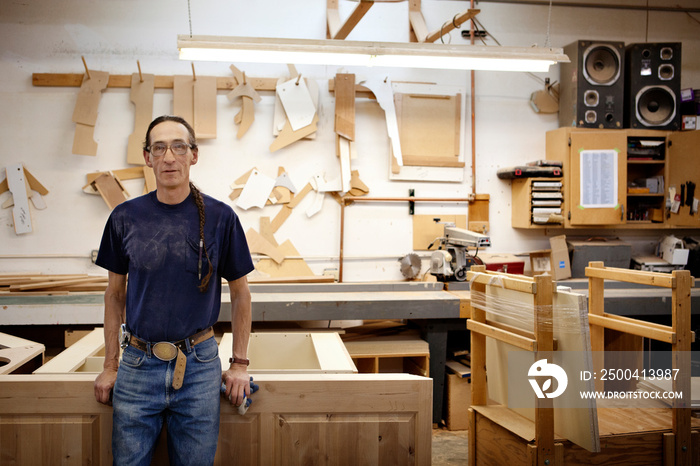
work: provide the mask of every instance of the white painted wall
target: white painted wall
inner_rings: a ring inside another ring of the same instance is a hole
[[[3,1],[0,5],[0,113],[1,167],[21,161],[49,190],[46,211],[32,210],[34,233],[18,236],[13,231],[11,209],[0,209],[0,272],[30,271],[103,273],[89,259],[90,251],[97,248],[109,210],[101,198],[82,193],[86,172],[124,168],[127,139],[133,128],[133,112],[128,89],[108,89],[101,100],[95,136],[99,146],[97,157],[71,154],[74,126],[71,119],[78,88],[32,87],[31,73],[81,73],[81,54],[92,69],[118,74],[134,73],[139,59],[143,72],[165,75],[190,74],[190,63],[177,60],[176,35],[189,33],[188,6],[185,0],[38,1]],[[556,115],[536,115],[528,105],[530,93],[543,87],[538,79],[523,73],[477,72],[476,83],[476,192],[491,195],[490,217],[493,252],[519,253],[549,247],[546,234],[512,229],[510,183],[496,178],[497,169],[545,157],[545,132],[558,126]],[[682,87],[700,87],[700,14],[650,12],[647,32],[645,11],[553,7],[548,28],[548,7],[481,2],[479,20],[505,46],[545,45],[549,28],[551,45],[561,47],[577,39],[621,40],[626,42],[683,41]],[[236,140],[233,119],[238,110],[220,91],[217,103],[218,139],[201,142],[200,163],[192,169],[193,180],[207,193],[226,201],[231,183],[254,165],[271,177],[283,165],[299,188],[320,169],[337,174],[333,129],[334,100],[326,85],[339,69],[298,65],[298,70],[307,78],[317,80],[322,91],[318,137],[270,154],[273,96],[268,92],[257,106],[255,124],[242,140]],[[325,2],[320,0],[274,1],[191,0],[192,34],[256,36],[325,39]],[[411,221],[405,204],[363,204],[346,208],[344,281],[401,280],[396,259],[412,250]],[[467,164],[463,183],[397,182],[388,180],[388,144],[382,112],[376,103],[361,98],[357,99],[357,147],[359,158],[353,165],[374,196],[405,196],[411,187],[418,197],[463,197],[472,191],[470,128],[467,97],[467,117],[464,122],[463,147]],[[304,213],[311,200],[305,199],[275,236],[280,243],[289,238],[317,274],[336,266],[339,246],[339,206],[328,197],[320,214],[308,219]],[[347,39],[408,42],[408,2],[376,4]],[[360,77],[387,76],[394,81],[437,82],[440,86],[470,89],[469,72],[348,68]],[[431,30],[469,7],[469,1],[423,1],[423,12]],[[276,77],[286,74],[286,66],[237,64],[249,76]],[[246,227],[258,228],[260,215],[274,217],[280,207],[242,211],[235,207]],[[639,249],[649,248],[661,231],[631,234],[615,230]],[[417,214],[466,213],[466,206],[418,204]],[[231,76],[227,63],[196,63],[197,75]],[[171,112],[171,92],[157,90],[153,116]],[[126,183],[131,194],[139,194],[143,185],[135,181]],[[341,0],[341,15],[348,15],[355,3]],[[558,66],[536,77],[558,79]],[[456,31],[446,41],[466,43]],[[647,2],[628,0],[626,5],[643,5]],[[684,6],[697,7],[697,2],[688,0]],[[9,197],[7,193],[0,195],[0,204]]]

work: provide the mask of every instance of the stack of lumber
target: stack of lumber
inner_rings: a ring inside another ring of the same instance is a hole
[[[72,292],[105,291],[108,281],[106,276],[96,276],[85,274],[60,274],[56,275],[36,273],[19,273],[15,274],[0,274],[0,295],[46,295],[67,294]]]
[[[463,378],[471,379],[471,362],[469,350],[461,350],[452,352],[452,357],[447,359],[445,364],[448,373],[451,373]]]

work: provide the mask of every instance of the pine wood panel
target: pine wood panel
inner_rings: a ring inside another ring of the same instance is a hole
[[[319,464],[321,458],[330,464],[429,464],[431,456],[432,406],[432,379],[402,374],[337,374],[303,375],[262,374],[255,377],[260,389],[253,397],[253,403],[245,416],[241,416],[227,403],[221,404],[221,425],[216,464],[230,464],[233,457],[239,465]],[[111,464],[111,408],[94,401],[93,386],[94,374],[70,374],[64,375],[0,376],[0,454],[3,464]],[[162,464],[165,458],[156,457],[153,463]]]

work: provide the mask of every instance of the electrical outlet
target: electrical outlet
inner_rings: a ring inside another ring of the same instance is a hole
[[[92,263],[95,263],[98,255],[98,250],[92,250],[91,253],[91,259]]]

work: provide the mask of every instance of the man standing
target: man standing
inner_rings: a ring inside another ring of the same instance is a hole
[[[149,464],[163,423],[167,424],[169,457],[171,464],[212,464],[215,456],[219,427],[220,387],[223,380],[227,396],[236,407],[250,394],[247,353],[251,322],[251,300],[246,275],[254,269],[240,220],[229,206],[201,193],[190,181],[190,167],[198,162],[198,149],[193,129],[184,119],[174,116],[161,116],[153,121],[147,130],[143,152],[146,165],[153,168],[157,186],[156,191],[123,203],[114,209],[106,224],[96,264],[108,270],[108,286],[105,293],[105,359],[103,371],[95,381],[96,400],[107,405],[113,388],[113,452],[115,464]],[[233,333],[233,356],[229,369],[222,373],[212,326],[217,322],[220,308],[222,278],[229,282]],[[119,341],[125,349],[119,362]],[[120,338],[120,325],[126,331]]]

